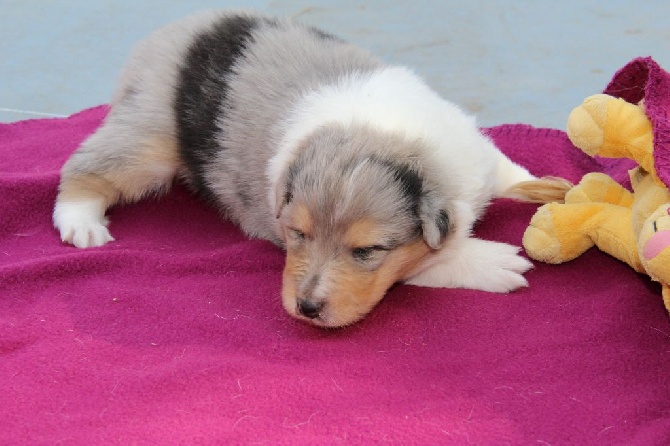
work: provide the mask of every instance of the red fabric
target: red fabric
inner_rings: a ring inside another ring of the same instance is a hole
[[[279,299],[283,253],[267,241],[247,240],[235,226],[219,218],[215,211],[179,187],[163,197],[111,210],[111,232],[118,240],[100,248],[81,250],[62,244],[50,223],[60,167],[77,145],[97,127],[107,110],[100,106],[65,119],[35,120],[0,126],[0,444],[199,444],[232,443],[309,444],[321,443],[488,444],[666,444],[670,436],[670,324],[657,285],[614,259],[594,249],[571,263],[557,266],[539,264],[527,275],[531,287],[505,296],[473,291],[396,286],[368,318],[351,328],[328,331],[307,326],[285,315]],[[509,124],[488,130],[503,150],[537,174],[563,175],[574,181],[601,166],[571,146],[563,132]],[[536,206],[499,200],[475,230],[482,237],[518,244]]]

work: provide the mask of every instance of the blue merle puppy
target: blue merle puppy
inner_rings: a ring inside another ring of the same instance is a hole
[[[129,203],[168,189],[177,178],[213,203],[249,236],[270,240],[287,251],[282,294],[284,308],[293,316],[325,328],[351,324],[366,315],[382,298],[390,286],[399,281],[427,287],[462,287],[503,293],[528,285],[522,274],[532,266],[513,246],[471,237],[471,229],[492,198],[504,196],[554,198],[556,187],[550,180],[539,180],[504,156],[478,129],[475,120],[431,90],[418,76],[404,67],[388,65],[364,50],[321,31],[287,20],[245,12],[209,11],[163,27],[138,44],[127,63],[105,123],[79,147],[64,166],[53,218],[62,240],[81,248],[100,246],[113,240],[107,228],[106,209],[118,203]]]

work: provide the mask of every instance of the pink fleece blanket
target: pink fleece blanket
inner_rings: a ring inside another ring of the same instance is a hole
[[[563,266],[538,265],[527,275],[531,287],[505,296],[475,291],[396,286],[367,319],[347,329],[325,331],[296,322],[283,312],[279,293],[284,254],[268,242],[246,239],[236,227],[218,217],[215,211],[177,186],[165,197],[111,210],[111,230],[117,241],[100,248],[81,250],[62,244],[50,222],[60,166],[81,141],[99,125],[107,110],[101,106],[64,119],[36,120],[0,125],[0,444],[313,444],[317,443],[488,444],[666,444],[670,438],[670,324],[656,284],[596,249]],[[507,124],[488,131],[503,150],[537,174],[561,175],[575,181],[587,172],[604,168],[572,147],[562,131]],[[536,206],[498,200],[475,230],[480,237],[517,244]]]

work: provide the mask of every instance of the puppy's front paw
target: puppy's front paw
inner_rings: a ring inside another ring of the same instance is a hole
[[[465,240],[454,250],[444,250],[428,261],[424,268],[419,268],[419,273],[407,279],[406,283],[420,286],[475,289],[489,292],[506,293],[529,285],[522,275],[533,266],[530,261],[519,255],[520,248],[507,244],[471,238]]]
[[[523,274],[534,266],[531,262],[518,254],[521,248],[503,243],[488,242],[487,254],[481,259],[481,267],[476,268],[477,272],[473,278],[476,282],[472,288],[491,292],[504,293],[512,291],[519,288],[528,286],[528,283]]]
[[[54,226],[60,231],[61,240],[74,245],[75,247],[82,248],[101,246],[114,239],[109,232],[106,226],[108,222],[103,213],[102,206],[95,202],[67,202],[65,203],[57,203],[53,215]]]

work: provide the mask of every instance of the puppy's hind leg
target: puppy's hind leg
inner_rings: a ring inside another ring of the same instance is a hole
[[[80,248],[100,246],[114,239],[107,229],[108,220],[105,216],[106,209],[119,202],[133,202],[149,194],[165,190],[170,186],[179,166],[179,156],[174,138],[139,135],[132,126],[116,121],[111,115],[107,122],[78,149],[65,164],[61,172],[61,181],[53,215],[54,226],[60,231],[61,240]]]

